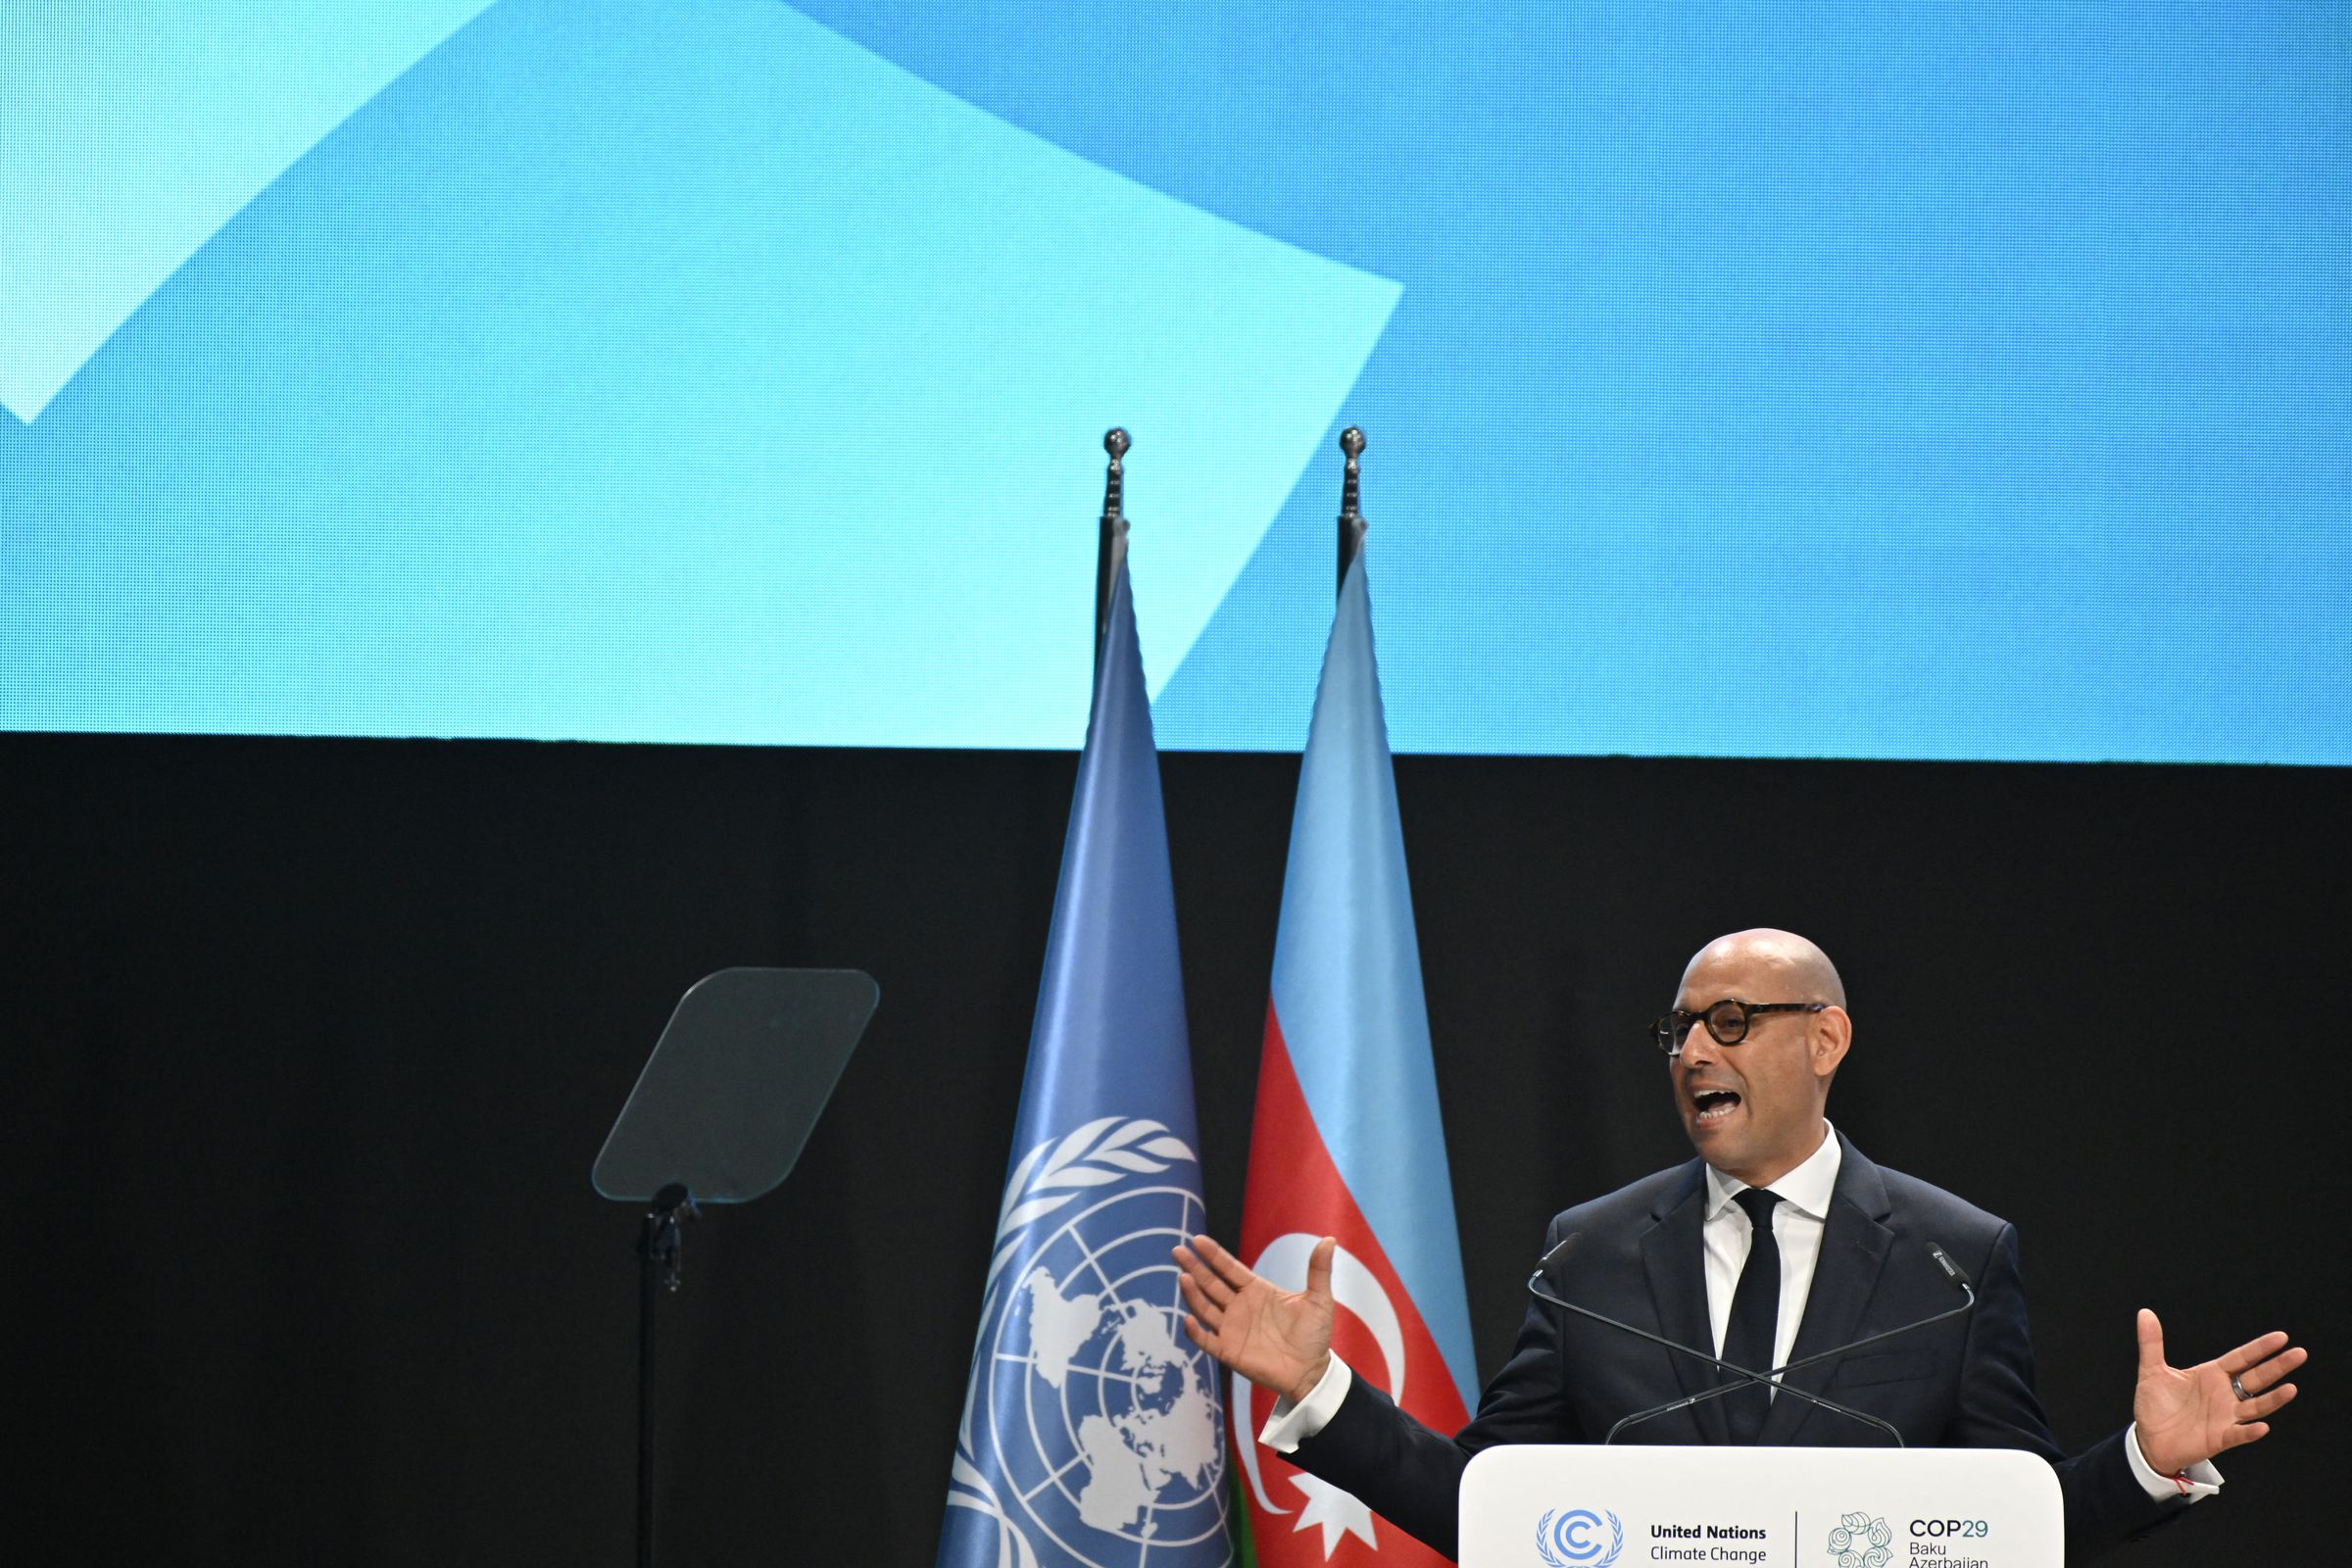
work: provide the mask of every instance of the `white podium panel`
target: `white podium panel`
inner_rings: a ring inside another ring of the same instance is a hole
[[[1487,1449],[1470,1460],[1461,1485],[1460,1568],[1667,1568],[1684,1563],[1721,1568],[2064,1568],[2063,1503],[2055,1474],[2038,1456],[2015,1450],[1546,1446],[1508,1446]]]

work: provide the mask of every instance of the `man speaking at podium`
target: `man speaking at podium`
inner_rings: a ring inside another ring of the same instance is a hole
[[[1557,1215],[1546,1241],[1553,1291],[1609,1323],[1538,1301],[1531,1307],[1513,1352],[1458,1437],[1430,1431],[1332,1354],[1331,1239],[1314,1250],[1303,1292],[1279,1290],[1205,1236],[1176,1250],[1193,1340],[1222,1362],[1279,1397],[1259,1439],[1449,1556],[1456,1550],[1456,1491],[1469,1456],[1498,1443],[1598,1443],[1630,1415],[1620,1442],[1825,1446],[1888,1444],[1887,1424],[1910,1446],[2013,1447],[2047,1458],[2062,1483],[2070,1558],[2078,1560],[2153,1525],[2219,1487],[2213,1456],[2268,1434],[2266,1418],[2296,1395],[2287,1378],[2306,1356],[2274,1332],[2192,1368],[2168,1366],[2155,1314],[2138,1313],[2139,1365],[2130,1426],[2075,1457],[2062,1453],[2038,1405],[2014,1228],[1943,1191],[1875,1164],[1826,1121],[1828,1089],[1852,1041],[1841,982],[1819,947],[1788,932],[1753,929],[1712,941],[1687,966],[1674,1009],[1655,1026],[1694,1159]],[[1794,1371],[1771,1390],[1709,1363],[1766,1372],[1941,1313],[1944,1320]],[[1951,1313],[1962,1298],[1937,1250],[1975,1280],[1975,1310]]]

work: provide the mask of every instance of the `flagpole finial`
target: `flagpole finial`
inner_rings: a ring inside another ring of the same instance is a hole
[[[1102,520],[1106,529],[1123,521],[1123,458],[1132,446],[1132,440],[1126,428],[1114,426],[1104,434],[1102,444],[1109,456],[1106,470]]]
[[[1126,428],[1113,426],[1102,439],[1107,458],[1103,505],[1099,533],[1095,648],[1098,666],[1108,620],[1110,599],[1117,572],[1125,554],[1128,525],[1123,514],[1123,458],[1134,444]]]
[[[1359,512],[1360,456],[1368,443],[1360,427],[1350,425],[1341,432],[1339,443],[1346,457],[1342,501],[1338,524],[1338,577],[1343,586],[1349,565],[1360,551],[1368,524]]]

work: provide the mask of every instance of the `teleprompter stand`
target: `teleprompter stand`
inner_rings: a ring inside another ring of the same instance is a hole
[[[662,1290],[676,1291],[681,1280],[682,1224],[699,1217],[698,1203],[738,1203],[763,1197],[787,1177],[875,1007],[879,996],[872,978],[858,971],[729,968],[699,980],[681,999],[595,1162],[592,1181],[609,1200],[647,1204],[637,1248],[640,1283],[637,1563],[644,1568],[653,1564],[657,1301]]]

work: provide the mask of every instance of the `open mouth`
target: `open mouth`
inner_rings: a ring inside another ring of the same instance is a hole
[[[1741,1096],[1730,1091],[1711,1090],[1697,1093],[1692,1098],[1697,1123],[1700,1127],[1711,1126],[1725,1120],[1741,1102]]]

